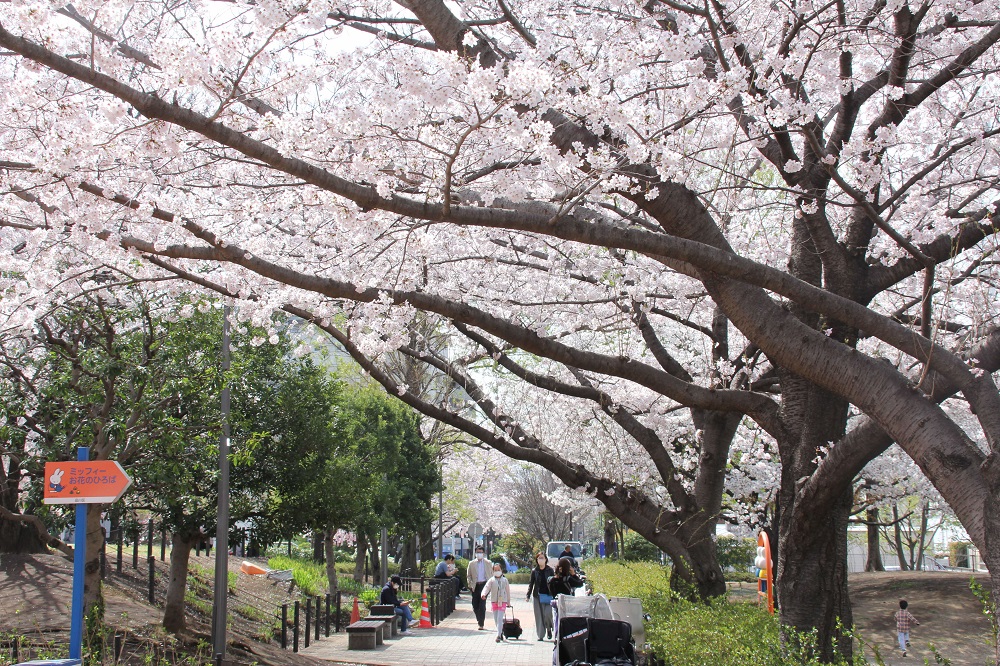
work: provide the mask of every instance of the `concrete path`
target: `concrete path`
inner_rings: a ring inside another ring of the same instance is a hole
[[[469,595],[465,592],[452,615],[434,629],[414,629],[406,635],[390,641],[372,651],[347,650],[347,634],[343,633],[324,639],[299,652],[309,657],[343,663],[388,666],[497,666],[549,666],[552,662],[553,641],[537,642],[534,630],[534,618],[530,604],[524,601],[527,585],[512,585],[513,609],[524,631],[520,639],[496,643],[492,614],[488,612],[486,622],[487,631],[478,631]]]

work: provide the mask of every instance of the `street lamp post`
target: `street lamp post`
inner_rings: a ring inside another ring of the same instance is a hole
[[[439,459],[439,474],[440,478],[439,493],[439,523],[438,528],[439,532],[438,547],[438,558],[442,560],[444,556],[443,549],[444,538],[443,529],[443,453],[441,453]]]
[[[213,652],[218,660],[224,658],[226,653],[226,626],[228,591],[228,540],[229,518],[229,454],[230,432],[229,418],[230,406],[230,392],[226,375],[230,368],[230,347],[229,306],[224,304],[223,313],[222,368],[223,374],[223,386],[221,398],[222,428],[219,447],[219,468],[216,548],[212,634],[213,640]]]

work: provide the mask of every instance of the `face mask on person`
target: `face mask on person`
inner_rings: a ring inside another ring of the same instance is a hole
[[[493,576],[497,578],[501,577],[502,573],[503,572],[498,571],[494,571],[493,574]]]
[[[544,567],[546,562],[547,561],[543,558],[539,558],[537,561],[539,567]]]
[[[479,560],[483,560],[484,558],[484,553],[476,553],[476,559]]]

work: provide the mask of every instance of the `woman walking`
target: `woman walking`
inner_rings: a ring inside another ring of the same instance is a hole
[[[536,556],[536,565],[531,571],[526,601],[532,601],[535,620],[536,632],[538,641],[552,638],[553,623],[551,602],[553,598],[548,588],[548,579],[554,575],[554,571],[547,563],[547,556],[540,551]]]
[[[496,642],[500,643],[503,639],[503,627],[506,608],[510,604],[510,588],[509,583],[503,575],[501,564],[493,564],[493,575],[486,583],[481,594],[481,599],[490,601],[496,625],[497,633]]]

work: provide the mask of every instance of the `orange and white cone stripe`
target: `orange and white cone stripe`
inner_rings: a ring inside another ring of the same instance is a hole
[[[419,628],[433,628],[430,615],[426,592],[424,593],[422,599],[422,605]]]

